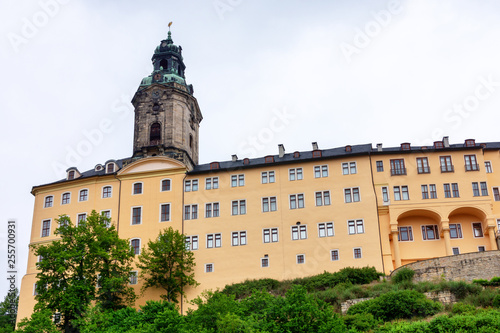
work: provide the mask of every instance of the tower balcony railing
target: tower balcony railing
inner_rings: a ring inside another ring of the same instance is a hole
[[[477,164],[466,164],[465,166],[465,170],[468,171],[479,171],[479,165]]]
[[[452,165],[441,165],[441,172],[444,173],[450,172],[454,172],[454,166]]]
[[[400,175],[405,175],[407,174],[406,169],[407,168],[391,168],[391,176]]]

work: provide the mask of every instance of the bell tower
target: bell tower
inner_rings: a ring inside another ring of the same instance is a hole
[[[152,58],[153,72],[143,79],[132,100],[135,111],[134,140],[133,149],[133,159],[151,156],[167,156],[183,162],[189,170],[198,163],[199,149],[199,125],[203,118],[196,99],[193,95],[193,85],[185,83],[185,66],[182,55],[182,47],[174,44],[169,30],[167,39],[161,41],[155,50]]]

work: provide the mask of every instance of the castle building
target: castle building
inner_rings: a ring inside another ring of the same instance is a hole
[[[288,279],[338,271],[342,268],[372,266],[387,274],[401,265],[421,260],[470,252],[498,250],[496,235],[500,222],[500,143],[477,143],[471,139],[461,144],[450,144],[447,137],[431,146],[413,146],[404,142],[400,147],[384,148],[379,144],[351,145],[323,150],[314,142],[310,151],[286,153],[284,145],[279,145],[278,154],[251,159],[233,156],[231,160],[198,164],[199,125],[203,118],[191,85],[187,85],[181,47],[174,45],[170,33],[153,52],[153,73],[143,79],[132,101],[135,108],[135,124],[132,157],[97,164],[92,170],[81,172],[74,167],[67,170],[66,178],[52,183],[32,187],[35,198],[30,245],[56,241],[57,216],[66,214],[74,221],[83,220],[93,210],[109,216],[118,229],[121,238],[129,239],[136,254],[164,228],[171,226],[186,235],[186,245],[196,254],[195,278],[201,285],[188,288],[181,301],[183,312],[189,308],[188,302],[205,290],[223,288],[226,284],[261,278]],[[18,320],[29,316],[35,304],[34,295],[38,258],[30,254],[27,271],[22,280]],[[149,289],[135,304],[142,305],[149,299],[159,299],[157,291]],[[130,281],[139,295],[141,281],[135,274]]]

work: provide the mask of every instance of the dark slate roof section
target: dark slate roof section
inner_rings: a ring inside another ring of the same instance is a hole
[[[451,143],[449,147],[437,148],[433,146],[411,146],[411,150],[404,150],[399,147],[393,147],[383,148],[382,151],[378,151],[377,148],[373,148],[371,154],[389,154],[394,153],[394,154],[422,152],[431,151],[429,152],[451,151],[466,150],[485,149],[489,149],[493,150],[500,149],[500,142],[489,142],[487,143],[476,143],[475,146],[468,147],[463,144],[452,144]]]
[[[71,180],[67,180],[66,178],[50,183],[34,186],[33,185],[32,191],[36,188],[59,183],[76,181],[81,179],[88,178],[96,176],[103,176],[115,174],[123,167],[124,162],[128,161],[131,159],[129,158],[123,158],[125,159],[114,160],[110,160],[105,163],[107,163],[111,161],[115,162],[118,166],[118,170],[114,170],[116,171],[112,173],[106,173],[106,172],[105,168],[99,171],[95,171],[95,169],[94,168],[90,170],[81,173],[80,177],[75,178]]]
[[[353,145],[350,152],[346,152],[345,146],[336,148],[321,150],[323,156],[312,158],[312,151],[306,151],[300,152],[300,157],[294,159],[294,152],[286,154],[281,158],[277,155],[266,155],[274,157],[274,163],[265,163],[265,157],[262,157],[250,159],[248,164],[244,164],[242,159],[235,161],[225,161],[219,162],[219,169],[210,169],[211,163],[196,165],[193,170],[187,174],[193,174],[241,169],[245,168],[261,167],[267,165],[286,164],[295,163],[299,161],[303,161],[322,160],[336,158],[369,154],[372,150],[372,144],[364,144],[362,145]]]

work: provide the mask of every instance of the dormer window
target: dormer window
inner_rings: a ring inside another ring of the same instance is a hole
[[[75,171],[73,170],[69,171],[68,174],[67,179],[69,180],[73,180],[75,177]]]
[[[265,159],[265,163],[273,163],[274,161],[274,156],[270,155],[271,156],[266,156]]]
[[[347,152],[351,152],[352,151],[352,147],[350,145],[346,145],[348,146],[345,146],[345,151]]]
[[[96,165],[94,170],[96,171],[100,171],[103,170],[103,166],[99,164],[97,165]]]
[[[243,164],[246,164],[244,165],[249,164],[249,159],[248,158],[244,158],[243,160]]]
[[[401,150],[408,150],[412,149],[410,147],[410,143],[402,143],[401,146]]]
[[[322,157],[322,151],[320,150],[313,150],[312,152],[312,156],[313,158],[317,158]]]
[[[295,158],[299,158],[300,157],[300,153],[297,151],[293,153],[293,157]]]
[[[113,173],[114,171],[114,163],[109,163],[108,165],[107,163],[106,172],[107,173]]]
[[[219,162],[213,162],[211,163],[210,164],[210,168],[211,170],[215,169],[219,169]]]
[[[465,147],[475,147],[475,139],[468,139],[466,140],[465,141]]]
[[[435,141],[434,144],[434,148],[437,149],[442,149],[444,146],[442,141]]]

